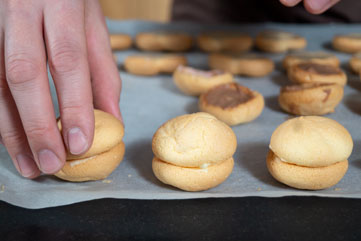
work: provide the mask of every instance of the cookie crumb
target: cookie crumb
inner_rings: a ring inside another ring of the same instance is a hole
[[[334,188],[334,191],[340,191],[342,189],[340,188]]]
[[[262,188],[258,187],[257,190],[258,191],[262,191]]]
[[[106,179],[101,182],[106,183],[108,184],[113,182],[111,181],[113,180],[111,180]]]
[[[130,174],[128,174],[128,178],[131,178],[133,176]]]
[[[5,185],[2,184],[0,187],[0,193],[3,193],[5,190]]]

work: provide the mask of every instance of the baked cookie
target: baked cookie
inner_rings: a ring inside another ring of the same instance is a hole
[[[288,54],[283,60],[283,66],[286,70],[294,65],[302,63],[311,63],[322,64],[331,65],[337,67],[339,67],[340,63],[339,59],[333,54],[328,53],[320,51],[316,52],[300,51],[302,52],[297,52]]]
[[[225,72],[221,70],[216,70],[204,71],[184,66],[179,66],[176,70],[173,75],[173,79],[176,86],[185,94],[190,95],[198,96],[201,94],[206,92],[213,87],[221,84],[233,82],[233,78],[232,74]]]
[[[180,116],[172,119],[163,124],[156,132],[153,137],[152,144],[152,149],[155,156],[152,162],[153,171],[156,177],[162,182],[176,187],[186,191],[202,191],[216,186],[223,182],[232,172],[234,162],[232,157],[236,149],[237,145],[236,137],[231,128],[210,114],[204,113],[197,113]]]
[[[248,76],[253,77],[260,77],[265,76],[271,73],[274,69],[274,62],[270,59],[253,54],[220,54],[211,54],[209,57],[209,65],[211,69],[219,69],[232,74]]]
[[[353,148],[353,142],[350,134],[342,125],[335,121],[324,117],[314,116],[307,116],[290,119],[280,125],[272,134],[269,147],[270,149],[267,159],[267,167],[270,173],[276,180],[289,186],[299,189],[303,189],[316,190],[328,188],[338,183],[345,174],[348,168],[348,160]]]
[[[352,34],[336,35],[334,36],[332,44],[333,44],[334,49],[335,49],[342,52],[350,53],[354,53],[361,52],[361,33],[350,33]]]
[[[63,167],[55,176],[64,180],[75,182],[79,182],[104,179],[113,172],[123,159],[125,148],[124,142],[122,140],[124,133],[123,125],[120,121],[110,114],[99,110],[94,110],[95,126],[93,144],[87,152],[81,155],[74,155],[70,153],[67,153],[66,163]],[[58,125],[61,132],[62,129],[61,122],[58,119]]]
[[[206,52],[243,52],[247,51],[251,49],[253,44],[253,39],[248,35],[243,33],[229,32],[210,32],[208,33],[204,33],[200,34],[197,38],[197,42],[200,49]]]
[[[137,47],[142,50],[147,51],[163,51],[180,52],[189,50],[192,46],[193,42],[193,38],[189,34],[183,33],[177,33],[155,32],[145,32],[137,34],[135,42]]]
[[[329,83],[304,83],[306,84],[294,85],[286,86],[281,88],[280,93],[278,100],[280,105],[283,110],[289,113],[296,115],[323,115],[329,113],[334,112],[335,107],[339,104],[343,97],[344,89],[343,91],[343,86],[337,84]]]
[[[345,85],[347,81],[347,77],[345,73],[338,67],[330,65],[319,64],[313,63],[301,63],[293,66],[288,69],[288,78],[295,83],[317,83],[315,82],[324,83],[334,83],[342,85]]]
[[[209,113],[215,116],[220,120],[224,122],[229,125],[237,125],[243,123],[249,122],[257,118],[261,113],[264,107],[264,99],[262,95],[256,91],[251,90],[246,87],[240,85],[236,83],[230,83],[217,86],[211,89],[207,92],[201,95],[199,101],[199,107],[201,111]]]
[[[132,40],[130,36],[126,34],[110,34],[110,42],[112,50],[122,50],[130,48],[132,45]]]
[[[259,33],[256,38],[255,43],[258,49],[262,51],[274,53],[278,53],[285,52],[289,50],[293,50],[302,49],[306,47],[307,43],[306,39],[298,35],[292,33],[280,31],[276,31],[268,30]]]
[[[361,73],[361,52],[354,54],[349,61],[349,64],[351,69],[354,73],[359,74]]]
[[[125,70],[130,73],[137,75],[143,75],[147,76],[156,75],[160,73],[165,73],[169,74],[174,72],[178,66],[187,64],[187,60],[186,57],[180,55],[164,54],[158,55],[137,55],[129,56],[125,59],[124,64]]]

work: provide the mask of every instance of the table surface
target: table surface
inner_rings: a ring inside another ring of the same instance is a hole
[[[179,200],[151,200],[103,199],[90,201],[64,206],[35,210],[31,210],[13,206],[4,202],[0,202],[0,232],[2,241],[49,240],[55,241],[74,240],[100,241],[105,240],[255,240],[314,240],[361,240],[361,199],[353,199],[310,197],[291,197],[278,198],[264,198],[258,197]]]

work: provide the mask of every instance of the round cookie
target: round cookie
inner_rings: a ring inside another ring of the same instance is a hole
[[[304,189],[315,190],[327,188],[334,185],[341,180],[348,168],[348,163],[347,159],[351,154],[353,146],[353,142],[350,134],[344,127],[334,120],[323,117],[315,116],[308,116],[289,119],[276,128],[272,135],[269,147],[270,149],[267,159],[267,167],[272,176],[277,180],[287,185],[295,188]]]
[[[334,36],[332,44],[333,44],[333,48],[339,51],[349,53],[354,53],[361,52],[361,33],[350,33],[352,34],[336,35]]]
[[[249,76],[252,77],[259,77],[267,75],[274,70],[274,62],[268,58],[262,57],[252,54],[211,54],[209,57],[209,64],[210,68],[215,69],[219,69],[232,74]]]
[[[301,63],[293,66],[288,69],[288,77],[292,82],[297,83],[334,83],[342,85],[345,85],[347,81],[347,77],[345,73],[338,67],[333,66],[329,65],[324,65],[313,63]]]
[[[306,39],[298,35],[292,33],[280,31],[276,31],[268,30],[259,33],[256,38],[255,43],[258,49],[262,51],[274,53],[278,53],[285,52],[289,50],[293,50],[302,49],[306,47],[307,43]]]
[[[257,118],[261,113],[264,107],[264,99],[262,95],[256,91],[253,91],[247,88],[236,83],[230,83],[217,86],[211,89],[207,92],[201,95],[199,101],[199,106],[200,110],[211,114],[215,116],[220,120],[224,122],[229,125],[237,125],[243,123],[249,122]]]
[[[210,32],[208,33],[204,33],[200,34],[197,38],[197,42],[200,49],[206,52],[244,52],[249,50],[252,48],[253,42],[252,38],[248,35],[243,33],[229,32]]]
[[[215,117],[207,113],[198,112],[198,113],[179,116],[168,121],[159,128],[153,136],[152,145],[152,149],[155,156],[164,161],[171,164],[184,167],[200,167],[221,162],[227,159],[231,158],[236,149],[236,137],[231,128],[224,123],[220,121]]]
[[[337,67],[339,67],[340,63],[339,59],[334,55],[332,54],[320,51],[316,52],[300,51],[302,52],[297,52],[288,54],[283,60],[283,66],[286,70],[291,67],[297,64],[309,62],[310,63],[322,64],[331,65]]]
[[[192,46],[193,42],[193,38],[189,35],[184,33],[177,33],[155,32],[145,32],[137,34],[135,41],[137,47],[142,50],[147,51],[165,51],[180,52],[189,50]]]
[[[294,85],[286,86],[281,88],[280,93],[278,100],[280,105],[283,110],[289,113],[296,115],[323,115],[329,113],[334,112],[335,107],[339,104],[343,97],[344,89],[343,91],[343,86],[337,84],[327,83],[305,83],[307,84]]]
[[[130,48],[132,44],[132,40],[130,36],[126,34],[110,34],[110,40],[111,48],[114,50],[122,50]]]
[[[350,67],[353,72],[357,74],[360,74],[361,72],[361,52],[359,53],[357,53],[353,55],[349,62]]]
[[[119,164],[123,159],[125,148],[124,144],[122,140],[124,133],[124,129],[122,123],[112,115],[99,110],[94,110],[95,124],[94,137],[92,145],[87,152],[81,155],[73,155],[68,152],[65,165],[55,176],[67,181],[78,182],[103,179],[107,177]],[[58,119],[58,124],[60,131],[62,130],[61,121]]]
[[[213,187],[217,186],[226,180],[233,170],[234,162],[233,158],[231,158],[221,162],[204,168],[184,167],[173,165],[162,161],[154,156],[152,163],[152,168],[155,175],[160,181],[166,184],[171,185],[180,189],[187,191],[201,191],[209,189]]]
[[[137,55],[129,56],[125,59],[124,64],[125,70],[130,73],[137,75],[143,75],[147,76],[156,75],[162,73],[167,73],[169,74],[174,72],[178,66],[187,64],[187,60],[184,56],[168,54],[161,55]]]
[[[201,94],[206,92],[213,87],[221,84],[233,82],[233,78],[232,74],[219,70],[204,71],[195,69],[190,67],[180,66],[176,70],[173,75],[173,79],[176,86],[184,93],[188,95],[192,95],[197,96]]]

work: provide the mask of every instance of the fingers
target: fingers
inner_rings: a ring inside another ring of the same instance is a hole
[[[286,6],[291,7],[295,6],[303,0],[280,0],[280,2]]]
[[[5,72],[7,83],[16,106],[10,109],[1,108],[7,113],[4,121],[7,123],[14,121],[12,129],[8,129],[8,132],[2,130],[1,134],[5,143],[10,150],[12,156],[18,158],[17,154],[25,145],[23,137],[19,130],[20,122],[16,117],[16,113],[10,111],[17,109],[24,130],[35,161],[40,169],[45,173],[55,173],[63,166],[65,159],[65,152],[62,140],[57,127],[47,78],[46,61],[44,46],[42,26],[42,15],[41,11],[33,1],[15,1],[6,1],[6,8],[7,16],[5,24],[5,39],[4,44],[5,66]],[[20,156],[19,166],[21,170],[20,162],[26,163],[30,170],[31,161],[23,158],[32,158],[28,155]],[[3,90],[4,98],[10,99],[6,94],[6,90],[3,84]],[[13,141],[9,141],[11,137]]]
[[[22,176],[29,178],[34,178],[40,175],[40,172],[34,160],[32,153],[28,144],[26,136],[22,126],[20,118],[14,101],[12,97],[6,81],[5,71],[4,66],[4,50],[3,33],[1,30],[0,35],[0,124],[0,134],[1,132],[0,140],[1,144],[5,144],[6,147],[13,161],[16,168]]]
[[[57,90],[63,133],[64,141],[71,153],[76,155],[83,153],[91,146],[94,132],[94,121],[93,102],[89,69],[88,65],[84,21],[84,1],[67,0],[59,1],[56,0],[44,8],[44,16],[45,36],[50,70]]]
[[[304,5],[307,11],[314,14],[320,14],[324,12],[341,0],[304,0]]]
[[[86,31],[88,51],[88,59],[91,72],[93,90],[94,100],[94,104],[96,108],[101,109],[112,114],[119,119],[122,120],[119,108],[119,103],[121,87],[121,81],[118,70],[113,58],[111,51],[109,37],[103,15],[101,9],[97,0],[86,1]]]

